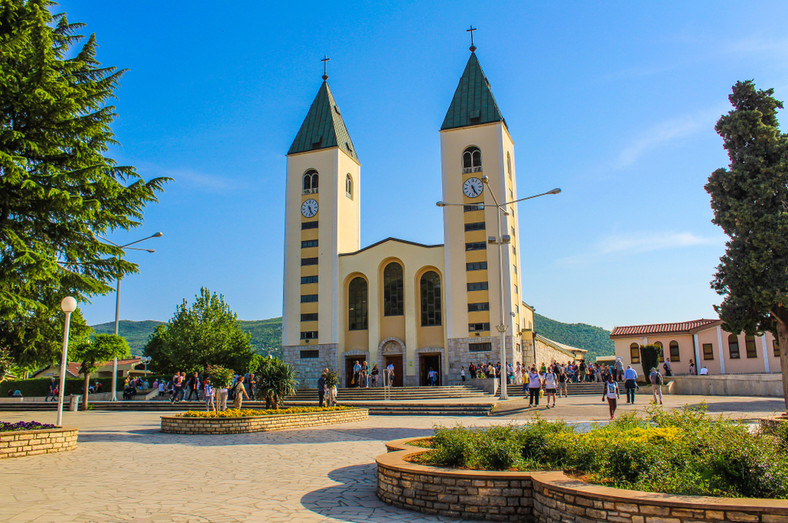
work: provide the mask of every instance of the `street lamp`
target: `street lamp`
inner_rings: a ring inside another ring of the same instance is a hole
[[[163,236],[163,232],[158,232],[152,235],[124,245],[119,245],[105,238],[106,241],[123,250],[138,250],[152,253],[156,250],[131,247],[130,246],[152,238],[157,238]],[[116,296],[116,304],[114,328],[114,333],[117,337],[119,333],[119,314],[120,292],[120,286],[121,278],[117,277]],[[113,364],[112,383],[110,401],[117,401],[116,395],[117,381],[117,372],[118,358],[115,356]]]
[[[498,245],[499,277],[500,313],[500,322],[495,328],[500,334],[500,354],[501,364],[500,393],[499,400],[508,400],[507,370],[506,363],[505,334],[508,328],[505,322],[504,313],[503,270],[502,245],[511,243],[511,236],[502,234],[500,214],[508,215],[511,213],[505,208],[512,204],[546,195],[552,195],[561,193],[561,188],[555,188],[546,192],[517,199],[507,202],[499,203],[490,185],[488,176],[484,175],[480,179],[487,187],[489,193],[493,199],[496,210],[497,228],[497,237],[488,237],[488,243]],[[471,204],[460,204],[440,201],[435,203],[438,207],[453,206],[476,206],[480,211],[487,207],[486,203]]]
[[[61,301],[61,310],[65,313],[64,332],[62,356],[60,370],[60,382],[58,404],[57,419],[56,426],[62,426],[62,416],[64,396],[65,380],[65,376],[67,365],[67,358],[70,323],[70,317],[77,307],[77,303],[74,297],[68,296]]]

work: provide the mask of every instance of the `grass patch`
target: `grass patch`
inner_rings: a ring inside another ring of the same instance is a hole
[[[526,425],[510,425],[484,428],[438,427],[428,446],[434,450],[415,457],[414,461],[424,464],[479,470],[561,470],[580,475],[587,481],[614,487],[675,494],[788,499],[788,427],[753,432],[739,422],[709,416],[703,407],[669,411],[654,408],[646,416],[626,415],[614,422],[582,432],[562,422],[550,422],[540,419]]]
[[[189,411],[175,415],[179,417],[208,418],[230,418],[277,415],[288,414],[299,414],[321,412],[329,412],[349,410],[354,410],[354,407],[342,406],[334,407],[295,407],[280,409],[229,409],[222,411],[211,412],[203,411]]]

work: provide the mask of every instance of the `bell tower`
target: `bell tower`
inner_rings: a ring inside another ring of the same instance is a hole
[[[514,145],[505,121],[493,96],[490,84],[482,69],[472,43],[471,52],[441,128],[442,190],[443,201],[452,203],[443,207],[445,248],[446,300],[452,305],[447,316],[447,332],[450,368],[449,375],[458,375],[461,366],[471,361],[500,361],[501,336],[497,326],[505,325],[507,362],[522,361],[520,276],[518,216],[516,205],[503,205],[517,199],[514,165]]]
[[[340,303],[339,253],[357,251],[360,247],[360,163],[339,109],[327,82],[328,77],[324,69],[323,82],[287,154],[285,229],[284,291],[282,335],[284,358],[294,366],[302,383],[311,385],[324,367],[338,368],[339,312],[336,304]]]

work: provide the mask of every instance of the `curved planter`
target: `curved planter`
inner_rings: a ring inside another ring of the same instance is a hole
[[[0,432],[0,459],[29,456],[33,455],[66,451],[75,449],[77,444],[78,428],[60,428],[19,431]]]
[[[723,521],[788,522],[788,500],[684,496],[619,489],[589,484],[572,478],[561,472],[515,472],[462,470],[418,465],[404,459],[429,450],[406,445],[422,437],[387,442],[388,453],[377,457],[377,495],[384,502],[411,510],[466,519],[549,522],[556,521],[666,522],[679,523],[694,521]]]
[[[166,433],[185,434],[233,434],[307,428],[315,426],[366,420],[368,416],[368,409],[355,408],[345,410],[290,414],[278,414],[258,416],[215,418],[187,417],[177,416],[161,416],[161,431]]]

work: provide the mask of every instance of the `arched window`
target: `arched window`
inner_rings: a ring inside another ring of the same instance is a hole
[[[353,199],[353,180],[349,172],[346,176],[346,194],[349,198]]]
[[[509,152],[507,152],[507,170],[508,176],[511,180],[512,174],[512,170],[511,157]]]
[[[473,146],[466,149],[463,154],[463,173],[477,172],[481,171],[481,150],[477,147]]]
[[[674,340],[669,343],[670,357],[671,362],[680,362],[680,356],[679,345],[677,341]]]
[[[399,316],[404,314],[404,299],[403,268],[399,263],[393,262],[385,266],[383,275],[384,285],[384,316]]]
[[[640,354],[639,345],[636,343],[632,343],[630,346],[630,360],[632,364],[635,364],[640,363]]]
[[[441,284],[440,277],[436,271],[428,271],[421,276],[420,283],[421,311],[421,326],[437,326],[441,325]]]
[[[366,330],[368,327],[367,314],[367,299],[368,289],[366,280],[361,277],[357,277],[350,281],[348,289],[348,325],[349,330]]]
[[[303,179],[303,194],[309,194],[318,192],[318,179],[319,177],[317,171],[313,170],[309,170],[304,174]]]
[[[658,341],[653,344],[661,350],[659,350],[658,361],[663,363],[664,359],[664,347],[662,343],[663,342]]]
[[[728,336],[729,354],[730,359],[740,359],[740,350],[738,340],[738,336],[735,334],[731,334]]]

